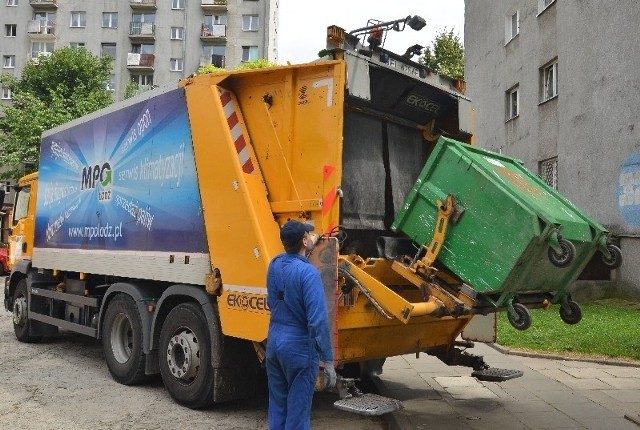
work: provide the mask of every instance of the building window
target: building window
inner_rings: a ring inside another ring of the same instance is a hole
[[[183,59],[181,58],[171,58],[170,61],[170,71],[183,71]]]
[[[143,74],[132,74],[131,76],[131,80],[136,83],[140,86],[146,86],[150,87],[153,86],[153,75]]]
[[[185,0],[172,0],[172,9],[184,9],[185,6],[184,3]]]
[[[509,42],[519,34],[519,28],[520,24],[519,15],[519,11],[512,14],[508,14],[505,18],[505,44],[509,43]]]
[[[538,0],[538,14],[542,13],[545,10],[552,4],[555,3],[555,0]]]
[[[256,15],[243,15],[242,18],[243,19],[242,24],[242,30],[245,31],[257,31],[258,29],[258,23],[259,17]]]
[[[17,25],[15,24],[6,24],[5,27],[5,36],[8,37],[16,37],[17,31]]]
[[[243,62],[250,61],[254,61],[258,59],[258,47],[256,46],[243,46],[242,49],[242,60]]]
[[[103,43],[101,46],[101,57],[106,57],[108,56],[115,60],[116,56],[116,44],[114,43]]]
[[[107,83],[106,90],[109,91],[114,91],[115,89],[116,78],[115,74],[110,74],[109,76],[109,80]]]
[[[155,23],[155,14],[153,13],[137,13],[132,15],[132,21],[138,23]]]
[[[154,54],[155,46],[152,44],[132,44],[132,53],[147,54]]]
[[[2,86],[2,97],[0,97],[4,100],[10,100],[12,97],[11,89],[10,88],[6,86]]]
[[[42,55],[49,55],[53,52],[54,48],[54,43],[50,42],[32,42],[31,47],[31,58],[36,58]]]
[[[224,68],[225,66],[225,46],[208,45],[204,45],[203,48],[200,64],[202,66],[211,64],[217,67]]]
[[[6,55],[4,56],[3,57],[3,68],[15,68],[15,55]]]
[[[55,34],[55,28],[56,14],[51,12],[35,12],[33,16],[33,21],[39,21],[39,27],[38,31],[42,34]],[[27,31],[31,32],[31,28]]]
[[[79,28],[86,27],[86,12],[82,11],[77,11],[75,12],[71,12],[71,14],[70,27],[74,27]]]
[[[118,26],[118,13],[116,12],[104,12],[102,16],[102,27],[105,28],[117,28]]]
[[[558,190],[558,176],[557,178],[558,161],[557,156],[549,159],[541,161],[539,164],[540,176],[543,181],[552,188]]]
[[[70,47],[76,49],[81,48],[85,48],[85,42],[70,42]]]
[[[558,78],[557,59],[544,66],[540,69],[541,83],[542,81],[541,89],[542,93],[541,102],[544,102],[553,98],[558,95],[558,91],[557,86]]]
[[[516,86],[507,91],[506,96],[506,113],[507,121],[517,117],[519,114],[519,86]]]
[[[227,16],[225,15],[205,15],[204,18],[204,24],[207,25],[212,25],[227,24]]]
[[[182,27],[171,27],[171,39],[176,40],[183,40],[184,38],[184,28]]]
[[[18,6],[18,0],[7,0],[7,1],[6,5],[9,6]]]

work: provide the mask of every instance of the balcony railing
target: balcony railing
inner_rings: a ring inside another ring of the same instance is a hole
[[[227,0],[201,0],[201,5],[202,9],[209,10],[226,10],[227,8]]]
[[[201,29],[201,38],[226,38],[226,25],[222,24],[204,24],[203,22]]]
[[[57,7],[57,0],[29,0],[30,5],[34,8],[39,9],[56,9]]]
[[[150,23],[134,22],[130,22],[129,31],[129,36],[136,37],[136,36],[141,37],[154,37],[155,33],[155,24]]]
[[[46,20],[32,20],[28,22],[27,28],[27,32],[31,35],[55,35],[55,22]]]
[[[128,53],[127,58],[127,67],[138,68],[136,67],[143,68],[153,68],[154,66],[155,54]]]
[[[143,9],[141,8],[154,9],[156,8],[156,0],[130,0],[130,7],[135,9],[138,8]]]

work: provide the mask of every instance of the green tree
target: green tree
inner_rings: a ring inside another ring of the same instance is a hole
[[[196,73],[197,75],[222,73],[228,71],[224,68],[218,67],[212,64],[208,64],[199,67]]]
[[[19,80],[7,75],[0,76],[0,82],[12,90],[13,104],[3,108],[4,117],[0,118],[0,165],[6,168],[0,175],[2,179],[14,178],[38,169],[40,136],[44,131],[104,107],[112,103],[111,93],[107,89],[112,61],[110,57],[101,58],[94,56],[85,49],[63,48],[54,51],[50,56],[42,56],[30,61],[25,67]]]
[[[266,59],[262,58],[257,60],[247,61],[237,66],[234,70],[243,70],[258,69],[272,67],[276,66],[279,64],[270,62]]]
[[[234,70],[245,70],[266,68],[271,67],[278,66],[278,64],[270,62],[266,59],[259,59],[257,60],[247,61],[240,64],[241,65],[236,66]],[[205,65],[199,67],[196,73],[197,75],[208,74],[214,74],[227,72],[227,68],[221,68],[211,64]]]
[[[424,54],[420,59],[420,63],[425,65],[435,72],[456,79],[464,79],[464,47],[458,35],[454,34],[454,29],[448,30],[446,27],[435,36],[431,46],[427,47]]]

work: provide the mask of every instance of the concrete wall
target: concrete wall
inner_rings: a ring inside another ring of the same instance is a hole
[[[558,160],[558,190],[619,237],[626,261],[614,276],[622,289],[640,296],[640,250],[640,104],[640,46],[637,42],[637,30],[640,25],[640,11],[635,0],[622,0],[612,3],[593,0],[557,0],[540,14],[537,2],[529,0],[507,0],[500,2],[465,1],[465,39],[467,94],[474,100],[477,111],[476,142],[480,146],[521,159],[531,171],[539,173],[539,162],[556,156]],[[541,83],[540,68],[556,57],[558,61],[558,96],[541,104]],[[506,92],[517,83],[520,91],[520,115],[516,118],[506,122]],[[520,34],[505,45],[505,18],[517,10],[520,14]]]

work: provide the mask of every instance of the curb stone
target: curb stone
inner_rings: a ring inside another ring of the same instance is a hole
[[[540,358],[556,360],[586,362],[604,365],[609,365],[627,367],[640,367],[640,362],[634,361],[625,361],[613,359],[601,358],[579,357],[570,357],[554,354],[539,352],[525,351],[513,350],[495,343],[486,343],[486,345],[506,355],[520,356],[532,358]]]

